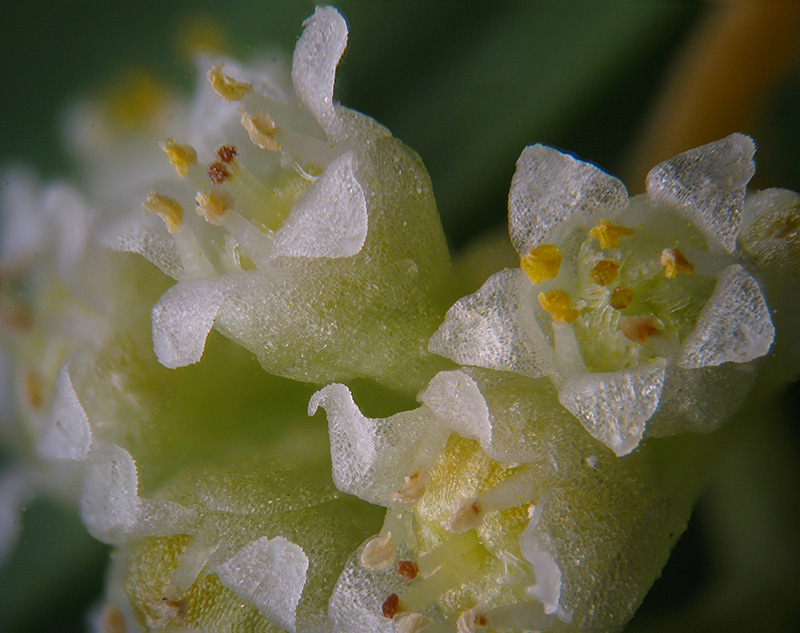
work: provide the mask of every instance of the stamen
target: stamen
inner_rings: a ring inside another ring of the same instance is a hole
[[[226,164],[230,163],[234,160],[238,153],[237,148],[233,145],[221,145],[216,149],[216,154],[220,161]]]
[[[41,409],[44,402],[44,386],[38,373],[31,369],[25,369],[23,376],[23,380],[22,389],[25,402],[34,409]]]
[[[631,305],[633,298],[632,290],[628,287],[623,285],[618,287],[611,291],[609,302],[612,308],[618,310],[622,310],[627,308]]]
[[[533,284],[537,284],[557,276],[562,260],[562,256],[557,246],[552,244],[542,244],[532,250],[521,259],[521,266]]]
[[[231,175],[225,163],[221,161],[215,161],[208,164],[207,172],[209,180],[215,185],[219,185],[230,179]]]
[[[215,225],[220,226],[224,223],[225,216],[234,206],[234,199],[227,192],[220,190],[213,190],[209,192],[198,192],[195,199],[197,204],[196,211],[201,216],[208,222]]]
[[[362,567],[372,570],[385,569],[389,569],[395,563],[395,549],[391,532],[387,532],[384,534],[375,536],[369,539],[363,548],[360,555],[360,562]]]
[[[160,617],[152,623],[157,628],[166,628],[170,621],[176,619],[183,619],[186,614],[186,599],[174,597],[163,597],[151,605],[152,610]]]
[[[416,561],[405,559],[397,562],[397,570],[398,574],[407,580],[413,580],[418,575],[419,569],[418,563]]]
[[[104,608],[100,621],[101,633],[127,633],[127,628],[124,616],[120,609],[113,605],[109,605]]]
[[[248,83],[236,81],[231,77],[222,72],[222,68],[224,64],[220,63],[212,67],[207,74],[208,81],[217,95],[230,102],[239,100],[252,89],[252,85]]]
[[[578,310],[572,308],[570,295],[566,292],[562,290],[555,289],[546,294],[540,292],[538,296],[538,300],[543,309],[549,313],[552,319],[556,322],[560,322],[564,321],[568,323],[574,322],[580,314]]]
[[[197,155],[196,151],[191,145],[178,143],[172,139],[166,139],[160,143],[160,147],[167,155],[171,164],[172,164],[179,176],[184,176],[188,173],[191,166],[197,163]]]
[[[632,341],[638,344],[642,344],[646,343],[649,337],[661,334],[662,330],[660,322],[652,316],[637,316],[633,317],[621,317],[619,324],[620,329],[625,336]]]
[[[431,620],[420,613],[414,612],[403,615],[403,616],[399,619],[395,629],[396,633],[419,633],[425,629],[431,622]]]
[[[257,147],[264,150],[273,151],[280,151],[280,144],[275,140],[276,125],[274,120],[267,112],[260,110],[256,110],[252,115],[248,115],[242,108],[241,113],[241,123],[247,132],[252,143]]]
[[[165,223],[167,229],[171,234],[180,233],[182,230],[181,223],[183,219],[183,209],[178,201],[168,196],[154,192],[149,192],[146,201],[141,204],[146,210],[159,216]]]
[[[403,486],[393,494],[393,500],[405,503],[412,503],[420,499],[424,494],[427,481],[427,475],[419,472],[415,472],[404,478]]]
[[[616,262],[612,260],[605,259],[599,261],[592,269],[589,274],[590,279],[594,282],[602,286],[606,286],[616,280],[619,274],[620,265]]]
[[[690,274],[694,268],[694,264],[688,261],[682,253],[677,249],[665,249],[661,251],[660,260],[660,264],[665,267],[665,274],[666,278],[671,279],[675,278],[679,273]]]
[[[481,605],[477,605],[471,609],[463,612],[459,617],[457,621],[457,633],[474,633],[477,626],[485,626],[488,624]]]
[[[400,612],[400,600],[398,594],[394,593],[390,593],[387,597],[383,603],[382,602],[381,611],[383,616],[388,619],[392,619],[396,614]]]
[[[607,249],[619,247],[619,237],[624,236],[629,236],[634,234],[634,230],[620,225],[616,225],[605,219],[589,231],[589,236],[597,240],[602,248]]]
[[[457,499],[453,505],[453,510],[449,519],[443,522],[442,525],[447,531],[458,533],[463,533],[470,529],[480,527],[482,520],[482,511],[474,497]]]

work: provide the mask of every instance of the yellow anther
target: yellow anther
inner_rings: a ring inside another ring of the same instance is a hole
[[[526,255],[521,260],[521,267],[525,272],[532,283],[537,284],[557,276],[562,260],[562,256],[557,246],[550,244],[543,244],[534,248]]]
[[[611,307],[618,310],[622,310],[627,308],[631,305],[633,298],[632,290],[628,287],[623,285],[618,287],[611,291],[609,301]]]
[[[624,226],[616,225],[605,219],[589,231],[589,236],[597,240],[602,248],[606,249],[619,247],[619,237],[624,236],[629,236],[634,234],[634,230]]]
[[[167,155],[171,163],[175,168],[178,175],[183,176],[187,174],[191,166],[197,163],[197,155],[196,151],[191,145],[178,143],[172,139],[166,139],[160,143],[160,147]]]
[[[189,17],[180,24],[176,34],[177,48],[187,59],[191,60],[199,54],[205,54],[223,51],[227,48],[227,39],[223,28],[213,17],[203,14],[197,14]]]
[[[159,216],[164,221],[167,228],[170,233],[180,233],[182,230],[181,223],[183,219],[183,209],[179,202],[171,197],[153,192],[149,192],[146,201],[141,204],[146,210]]]
[[[166,111],[169,99],[166,88],[147,70],[137,68],[128,71],[110,90],[106,101],[108,110],[117,122],[124,126],[131,126],[147,125],[155,120]]]
[[[670,279],[676,278],[679,273],[690,274],[694,268],[694,264],[687,260],[683,254],[677,249],[664,249],[661,253],[659,262],[665,269],[665,276]]]
[[[276,125],[274,119],[266,112],[261,110],[257,110],[251,115],[247,114],[244,110],[241,110],[241,123],[247,132],[252,143],[261,149],[272,151],[278,151],[280,147],[275,138]]]
[[[620,265],[614,261],[605,259],[599,261],[592,269],[589,274],[590,279],[594,282],[602,286],[606,286],[616,280],[619,274]]]
[[[548,312],[555,322],[564,322],[571,323],[575,321],[579,315],[579,311],[573,308],[571,304],[571,298],[569,294],[562,290],[555,289],[546,294],[540,292],[538,296],[538,300],[543,309]]]
[[[652,316],[636,316],[634,317],[621,317],[619,324],[620,329],[625,336],[632,341],[638,344],[642,344],[646,343],[649,337],[662,333],[661,323]]]
[[[239,82],[221,71],[223,64],[221,63],[214,66],[208,71],[207,76],[209,82],[216,94],[229,102],[240,100],[244,95],[252,89],[252,85],[245,82]]]
[[[198,192],[195,199],[197,204],[196,211],[201,216],[209,223],[220,226],[224,223],[224,218],[226,214],[234,205],[234,199],[227,192],[220,190],[213,190],[209,192]]]

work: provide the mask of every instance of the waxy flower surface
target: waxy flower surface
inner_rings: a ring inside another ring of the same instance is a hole
[[[192,101],[181,100],[143,75],[132,76],[114,95],[77,104],[68,117],[72,147],[85,169],[81,184],[42,184],[25,168],[5,170],[0,220],[1,430],[16,455],[0,480],[0,561],[13,544],[20,508],[39,490],[75,505],[90,535],[114,547],[104,596],[90,618],[97,633],[236,631],[334,633],[621,632],[658,576],[702,489],[709,461],[719,450],[716,428],[797,376],[800,332],[793,317],[800,275],[800,196],[786,190],[746,191],[754,170],[754,141],[740,133],[679,155],[651,170],[645,195],[629,197],[623,183],[589,163],[541,144],[523,150],[509,194],[509,229],[521,266],[494,273],[478,291],[455,302],[467,265],[450,261],[425,169],[418,156],[378,123],[333,101],[336,70],[347,43],[347,25],[336,9],[320,6],[305,23],[289,67],[278,58],[246,65],[216,55],[198,58],[202,81]]]

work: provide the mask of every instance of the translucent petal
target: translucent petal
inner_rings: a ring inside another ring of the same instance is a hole
[[[56,380],[50,414],[37,447],[42,457],[83,461],[86,457],[92,442],[92,432],[86,412],[80,402],[73,385],[70,373],[70,360],[68,359],[60,368]]]
[[[365,194],[355,175],[354,169],[355,155],[348,151],[330,163],[320,177],[294,206],[285,223],[276,236],[274,254],[299,257],[349,257],[359,252],[367,236],[368,220]]]
[[[105,542],[118,542],[122,534],[134,532],[137,527],[143,510],[142,500],[138,496],[138,477],[136,465],[128,451],[116,445],[100,447],[94,450],[84,481],[81,502],[81,514],[84,522],[92,535]]]
[[[542,511],[538,507],[532,506],[533,513],[530,522],[520,536],[520,549],[524,557],[533,565],[536,582],[535,586],[531,588],[530,594],[542,603],[546,614],[553,614],[558,612],[562,581],[561,571],[551,554],[547,552],[545,544],[540,541],[536,532],[536,528]]]
[[[29,170],[18,167],[3,169],[0,177],[4,186],[0,189],[0,262],[8,265],[27,260],[43,247],[46,236],[46,224],[39,200],[38,183],[35,177]]]
[[[402,487],[404,478],[412,472],[417,454],[417,444],[425,440],[425,428],[435,426],[435,419],[423,408],[397,414],[388,418],[366,418],[355,404],[348,388],[340,384],[331,384],[314,394],[309,403],[309,414],[313,415],[321,405],[327,412],[333,469],[333,480],[338,489],[355,495],[369,502],[387,506],[392,502],[394,493]],[[424,447],[419,447],[422,452],[426,452]]]
[[[297,94],[302,102],[314,115],[329,136],[335,136],[340,126],[333,102],[333,92],[336,68],[347,44],[348,29],[345,20],[337,10],[331,7],[317,7],[316,11],[305,23],[305,28],[294,50],[292,70],[292,80]]]
[[[682,346],[676,364],[685,368],[716,366],[729,361],[743,363],[762,357],[769,351],[775,335],[775,331],[767,304],[757,281],[740,265],[732,265],[723,271],[712,295],[706,303],[698,318],[697,325]]]
[[[197,363],[202,357],[207,337],[213,326],[226,294],[235,281],[230,276],[189,280],[180,282],[165,293],[154,306],[152,310],[152,330],[154,350],[158,359],[165,367],[175,368]]]
[[[292,633],[296,630],[296,611],[305,585],[309,562],[308,557],[300,546],[280,536],[270,539],[265,536],[248,543],[230,558],[217,566],[215,570],[222,584],[230,589],[243,600],[257,607],[260,613],[273,623]]]
[[[552,350],[546,341],[533,316],[533,307],[536,300],[532,293],[532,286],[524,277],[519,269],[508,269],[492,275],[477,292],[459,299],[448,311],[444,322],[429,340],[429,350],[459,363],[507,371],[513,371],[534,377],[553,372]]]
[[[509,196],[509,233],[514,246],[522,257],[541,242],[559,243],[566,237],[573,220],[591,223],[600,219],[599,215],[612,216],[627,204],[628,194],[622,182],[593,165],[544,145],[533,145],[525,148],[517,162],[517,168],[512,180]]]
[[[774,270],[781,274],[800,275],[800,194],[787,190],[774,188],[761,191],[747,197],[745,201],[740,241],[742,245],[755,259],[759,268],[763,270]]]
[[[590,434],[611,448],[619,456],[627,454],[638,445],[644,433],[647,420],[653,415],[660,401],[667,362],[662,358],[631,369],[608,373],[583,374],[571,379],[559,389],[559,398],[562,404],[578,418]]]
[[[649,172],[646,181],[648,195],[656,201],[676,206],[705,233],[711,244],[720,246],[730,253],[735,251],[746,187],[755,172],[755,144],[750,137],[740,134],[733,134],[725,138],[682,153],[656,166]]]

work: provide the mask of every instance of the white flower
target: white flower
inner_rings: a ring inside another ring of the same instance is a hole
[[[747,184],[754,172],[754,144],[750,138],[738,134],[684,153],[655,167],[647,177],[647,193],[630,199],[622,182],[592,165],[540,144],[526,148],[518,161],[509,196],[509,232],[521,259],[521,269],[508,269],[493,275],[477,292],[457,301],[430,342],[430,349],[459,363],[552,378],[562,405],[574,414],[591,434],[622,455],[634,450],[645,434],[659,435],[715,429],[740,404],[754,377],[749,364],[769,352],[775,331],[762,290],[737,244]]]

